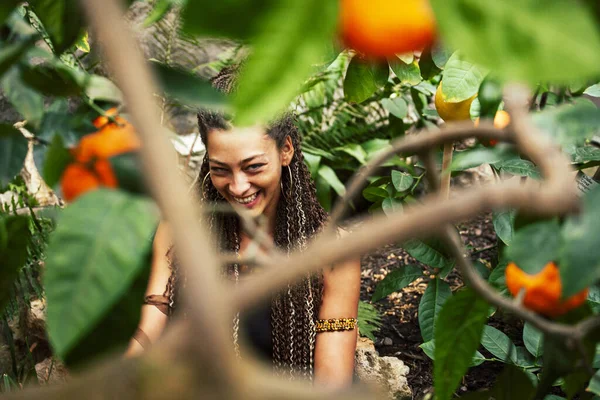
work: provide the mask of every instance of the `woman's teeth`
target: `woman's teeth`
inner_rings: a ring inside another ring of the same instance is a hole
[[[242,198],[234,197],[233,198],[235,201],[241,204],[246,204],[250,203],[255,200],[258,194],[258,192],[257,192],[252,195],[247,197]]]

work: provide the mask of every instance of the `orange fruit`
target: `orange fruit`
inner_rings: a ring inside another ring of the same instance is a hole
[[[517,296],[521,290],[525,290],[525,295],[523,299],[523,304],[526,308],[544,315],[552,317],[556,317],[566,313],[570,310],[578,307],[586,301],[588,293],[587,288],[565,300],[561,300],[562,290],[562,285],[558,268],[554,262],[549,262],[539,273],[532,275],[528,274],[523,271],[515,264],[510,262],[505,271],[506,283],[509,290],[513,296]]]
[[[379,58],[389,57],[397,54],[420,50],[432,44],[436,35],[435,18],[427,0],[341,0],[341,26],[343,39],[346,45],[368,56]]]
[[[117,188],[118,182],[108,158],[121,154],[137,150],[141,144],[130,124],[122,118],[116,116],[118,124],[109,122],[108,118],[103,116],[94,120],[94,125],[100,130],[83,137],[75,148],[71,150],[75,161],[66,167],[61,178],[61,186],[64,197],[67,201],[71,201],[82,194],[100,187]],[[107,113],[113,110],[116,114],[116,109],[111,109]]]
[[[495,114],[493,123],[495,128],[499,129],[503,129],[507,127],[510,123],[510,116],[505,110],[500,110]],[[494,146],[499,142],[495,139],[490,139],[488,143],[482,143],[485,145]],[[478,126],[480,118],[475,119],[475,126]]]
[[[477,94],[465,100],[458,102],[448,102],[445,97],[442,91],[442,82],[439,83],[435,95],[435,107],[440,117],[446,122],[468,120],[470,119],[470,111],[471,105]]]

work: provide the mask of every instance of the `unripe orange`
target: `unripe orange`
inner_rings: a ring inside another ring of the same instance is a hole
[[[428,0],[341,0],[341,22],[343,39],[346,45],[368,56],[382,58],[422,49],[432,44],[436,35],[435,19]]]
[[[470,110],[472,102],[478,96],[476,94],[465,100],[458,102],[448,102],[444,96],[442,89],[442,82],[440,82],[435,94],[435,106],[439,115],[445,122],[469,120],[470,118]]]

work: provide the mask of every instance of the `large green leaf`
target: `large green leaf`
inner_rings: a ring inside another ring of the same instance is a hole
[[[381,100],[382,106],[395,117],[401,119],[406,117],[408,112],[408,106],[405,100],[401,97],[396,97],[394,98],[385,98]]]
[[[339,196],[343,196],[345,193],[345,189],[344,184],[340,181],[335,172],[332,168],[327,165],[321,165],[318,171],[318,175],[326,181],[335,191]]]
[[[514,157],[514,153],[505,147],[499,147],[490,148],[480,147],[459,151],[454,151],[451,166],[451,171],[461,171],[479,166],[483,164],[493,164],[501,162]]]
[[[377,301],[391,294],[400,290],[419,278],[423,277],[423,269],[414,265],[405,265],[387,274],[381,282],[377,286],[372,297],[371,301]]]
[[[449,400],[472,361],[473,357],[476,353],[487,317],[489,305],[470,289],[465,289],[447,300],[439,314],[435,330],[435,340],[434,383],[436,398],[440,400]]]
[[[406,62],[399,58],[388,59],[389,66],[397,77],[402,83],[414,86],[415,85],[422,81],[422,79],[418,62],[415,59],[410,62]]]
[[[120,299],[147,263],[146,257],[151,245],[151,237],[157,221],[157,211],[151,202],[138,197],[133,197],[119,191],[99,190],[84,195],[63,211],[57,227],[51,238],[48,248],[44,282],[48,303],[47,321],[49,337],[55,351],[61,358],[65,358],[81,339],[88,335],[107,313]],[[109,336],[115,332],[104,332]]]
[[[60,54],[74,45],[83,33],[84,19],[81,11],[79,7],[79,2],[75,0],[34,0],[29,2],[33,8],[36,15],[41,21],[49,36],[56,53]]]
[[[528,273],[532,274],[540,272],[548,262],[558,260],[563,241],[559,225],[556,220],[552,220],[530,224],[517,231],[513,238],[510,246],[505,249],[505,258],[510,261],[515,263],[519,268]]]
[[[370,97],[379,89],[384,86],[388,79],[389,73],[389,69],[387,63],[372,63],[362,59],[358,56],[354,56],[349,65],[345,75],[343,87],[346,100],[350,102],[361,103]]]
[[[391,170],[391,177],[394,187],[398,192],[402,192],[407,190],[413,185],[414,179],[412,175],[396,170]]]
[[[24,83],[37,91],[46,95],[62,97],[78,96],[83,93],[83,89],[78,82],[76,74],[72,73],[72,69],[66,66],[57,67],[50,65],[37,65],[33,66],[23,67],[22,76]]]
[[[515,345],[511,341],[509,337],[499,330],[490,326],[485,326],[481,339],[481,343],[488,351],[501,360],[508,363],[517,363],[517,353]]]
[[[490,393],[490,398],[497,400],[528,400],[532,399],[535,393],[535,387],[528,375],[520,368],[510,365],[506,365],[502,372],[498,377]]]
[[[0,215],[0,260],[2,260],[0,267],[0,314],[2,314],[7,301],[8,301],[13,283],[16,278],[21,267],[26,263],[28,256],[28,247],[31,241],[31,233],[29,229],[29,218],[25,216],[11,215]]]
[[[400,200],[390,196],[391,197],[388,197],[383,200],[381,205],[382,209],[386,215],[391,215],[392,213],[399,212],[403,210],[403,206],[401,201]]]
[[[463,101],[477,94],[479,87],[485,76],[485,71],[481,68],[474,64],[465,60],[457,50],[449,59],[445,65],[442,77],[442,92],[446,101],[454,103]]]
[[[274,0],[224,0],[216,2],[204,0],[187,1],[181,15],[183,22],[183,29],[187,34],[209,36],[218,36],[230,38],[248,39],[255,35],[262,26],[261,23],[267,14],[278,2]]]
[[[451,297],[452,293],[449,285],[438,277],[430,281],[420,301],[418,312],[419,325],[422,337],[425,342],[432,340],[434,333],[438,315],[445,302]]]
[[[2,89],[8,100],[27,122],[35,126],[39,124],[42,118],[44,111],[43,96],[23,83],[22,77],[20,69],[14,67],[4,75],[1,83]]]
[[[435,340],[430,340],[418,346],[423,350],[423,351],[430,359],[435,360]],[[473,357],[469,366],[470,367],[476,366],[480,365],[487,360],[479,351],[476,351]]]
[[[586,391],[593,393],[596,395],[600,396],[600,370],[598,370],[591,379],[587,388]]]
[[[7,124],[0,124],[0,188],[6,185],[20,172],[24,165],[24,163],[28,150],[28,141],[21,133],[11,125]]]
[[[8,44],[4,43],[0,43],[0,77],[10,69],[21,57],[29,47],[33,44],[33,40],[25,40],[15,43]],[[0,6],[0,19],[1,17],[2,10],[2,6]],[[1,24],[1,18],[0,20],[0,26]]]
[[[410,255],[420,262],[434,268],[438,268],[447,272],[454,266],[455,261],[450,255],[442,241],[438,239],[429,239],[424,241],[413,239],[403,243],[402,246]]]
[[[153,62],[151,64],[160,86],[164,93],[170,97],[174,98],[189,106],[217,108],[223,108],[225,101],[223,94],[217,91],[208,81],[204,80],[197,76],[186,71],[169,67],[161,63]]]
[[[582,101],[574,104],[567,104],[556,108],[543,111],[533,115],[533,120],[538,127],[548,134],[557,142],[563,146],[574,145],[582,146],[587,139],[591,139],[594,136],[600,134],[600,109],[592,103],[587,101]]]
[[[543,337],[542,333],[531,325],[530,323],[526,322],[524,326],[523,333],[523,341],[528,351],[535,357],[539,357],[543,355]]]
[[[502,161],[494,164],[496,168],[497,168],[504,172],[514,175],[529,177],[535,179],[541,179],[541,175],[537,167],[530,161],[517,158]]]
[[[516,213],[516,209],[509,209],[511,210],[493,211],[493,225],[497,235],[506,245],[510,245],[512,241],[514,233],[514,224]]]
[[[578,292],[600,278],[600,246],[598,246],[598,239],[600,235],[600,194],[600,185],[584,195],[583,203],[583,212],[578,216],[569,217],[563,226],[562,235],[564,246],[560,259],[560,272],[563,285],[563,296],[568,297]]]
[[[442,38],[453,48],[459,49],[472,60],[490,68],[500,77],[515,81],[527,81],[533,83],[548,81],[568,82],[575,79],[596,77],[600,71],[600,31],[587,9],[579,2],[563,0],[541,2],[536,0],[506,0],[492,3],[475,0],[432,0],[431,4],[434,10]]]
[[[570,155],[573,163],[580,164],[584,164],[590,162],[596,161],[600,161],[600,148],[592,146],[584,146],[582,147],[569,147],[564,149],[565,152]]]
[[[42,173],[44,180],[51,188],[58,184],[64,170],[68,164],[68,163],[72,161],[72,157],[68,149],[64,145],[63,139],[60,135],[56,134],[53,138],[51,143],[46,152]]]
[[[289,103],[299,92],[303,82],[312,72],[313,65],[321,60],[327,51],[327,45],[333,37],[337,21],[338,9],[338,2],[323,2],[319,0],[280,0],[272,7],[265,19],[261,21],[261,31],[254,42],[253,51],[243,68],[239,83],[239,88],[234,100],[236,115],[236,120],[239,125],[249,125],[270,120],[279,112],[286,108]],[[214,2],[210,2],[209,8],[213,7]]]
[[[590,86],[582,93],[593,97],[600,97],[600,83],[597,83],[597,84]]]

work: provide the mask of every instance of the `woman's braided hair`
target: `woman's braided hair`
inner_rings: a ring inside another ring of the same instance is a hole
[[[314,324],[317,318],[321,302],[322,275],[308,275],[298,283],[291,284],[274,296],[271,302],[271,317],[274,367],[277,372],[293,378],[298,376],[311,379],[313,374],[313,357],[316,334]],[[301,150],[301,138],[291,115],[287,114],[273,122],[267,129],[267,135],[275,141],[278,148],[282,147],[289,135],[295,150],[288,171],[284,168],[281,175],[283,192],[277,206],[274,242],[277,247],[286,251],[303,250],[310,239],[322,230],[327,218],[327,214],[317,200],[315,188]],[[236,216],[213,213],[209,218],[209,224],[217,238],[218,245],[224,251],[239,252],[240,240],[240,222]],[[201,138],[205,146],[207,145],[207,133],[214,129],[221,130],[230,128],[230,123],[224,115],[213,111],[201,110],[198,114],[198,121]],[[208,155],[206,153],[201,166],[197,185],[201,197],[210,202],[226,202],[213,185],[210,179],[204,179],[209,172]],[[226,68],[212,80],[214,86],[224,92],[231,93],[234,87],[237,68]],[[238,275],[237,265],[227,271]]]

